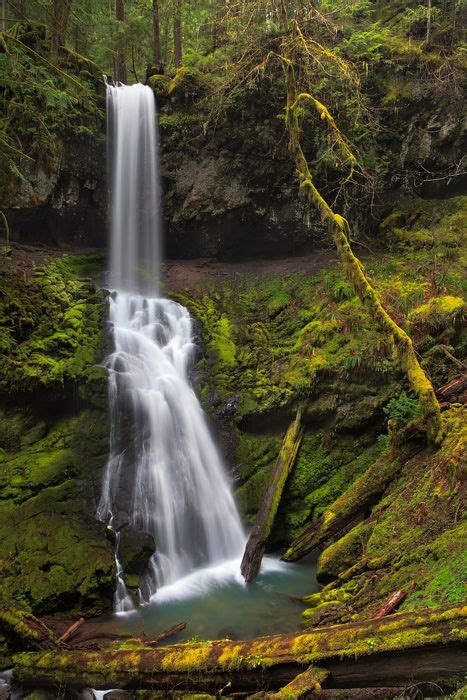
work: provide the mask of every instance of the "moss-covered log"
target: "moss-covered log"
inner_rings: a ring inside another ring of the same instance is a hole
[[[447,464],[462,464],[464,460],[464,443],[462,439],[462,431],[465,420],[464,411],[452,409],[445,416],[445,438],[441,447],[435,450],[429,447],[422,450],[415,444],[408,444],[398,450],[393,449],[383,455],[338,498],[328,506],[319,520],[305,528],[293,542],[283,556],[285,561],[296,561],[316,548],[339,539],[338,543],[323,552],[323,560],[320,570],[329,572],[340,560],[345,561],[344,550],[351,551],[352,534],[342,537],[350,525],[354,526],[363,515],[365,523],[369,525],[368,512],[377,503],[388,486],[397,476],[400,471],[410,474],[422,464],[427,473],[433,473]],[[364,563],[365,557],[356,556],[355,566],[360,568]]]
[[[6,641],[7,647],[10,651],[21,649],[31,650],[50,649],[57,647],[57,642],[53,633],[45,624],[29,612],[5,603],[0,603],[0,636],[4,637]]]
[[[286,55],[282,59],[285,77],[287,94],[286,121],[289,135],[289,146],[296,166],[300,187],[313,207],[317,209],[322,219],[328,226],[334,242],[349,279],[356,293],[380,329],[389,336],[397,359],[422,407],[427,436],[431,443],[439,444],[442,438],[442,428],[440,408],[431,382],[419,363],[410,337],[391,317],[382,304],[378,293],[371,283],[361,262],[353,253],[350,243],[350,229],[347,220],[334,212],[313,183],[311,173],[300,142],[299,108],[305,99],[313,103],[322,119],[326,120],[335,133],[346,158],[354,169],[355,158],[343,140],[327,108],[312,96],[305,93],[298,94],[293,63]],[[285,54],[289,53],[285,45]]]
[[[295,699],[308,697],[317,693],[322,690],[322,684],[329,676],[329,672],[323,669],[311,666],[303,672],[299,674],[289,683],[282,688],[276,693],[269,696],[273,698],[282,699],[293,698]]]
[[[282,557],[286,561],[296,561],[303,557],[317,547],[339,534],[358,514],[363,512],[381,496],[388,484],[402,467],[404,462],[402,457],[390,453],[381,457],[334,502],[329,507],[318,521],[309,525],[293,542]]]
[[[246,546],[241,565],[241,572],[247,582],[253,581],[259,572],[268,539],[271,531],[286,481],[292,469],[303,438],[303,433],[301,425],[301,413],[299,409],[294,420],[288,428],[279,453],[270,483],[264,497]]]
[[[30,652],[14,655],[15,678],[24,685],[56,684],[62,687],[128,687],[217,691],[230,682],[232,691],[257,689],[276,690],[290,682],[312,664],[331,671],[330,680],[323,681],[323,688],[332,683],[340,687],[352,687],[351,677],[361,685],[403,684],[410,678],[421,679],[457,676],[463,672],[463,660],[458,653],[458,647],[465,638],[467,607],[451,606],[424,611],[397,614],[378,620],[370,620],[317,629],[295,636],[280,635],[243,641],[226,640],[180,644],[157,649],[129,645],[125,648],[94,652],[70,651]],[[352,672],[357,658],[362,664],[365,676]],[[411,655],[418,662],[402,663],[400,659],[408,659]],[[422,671],[416,673],[417,663],[421,664]],[[389,663],[394,654],[397,663]],[[430,659],[429,667],[421,659]]]

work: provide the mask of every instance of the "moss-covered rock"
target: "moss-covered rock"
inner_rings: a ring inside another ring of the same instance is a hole
[[[5,352],[0,363],[0,535],[1,597],[35,613],[66,613],[94,615],[110,610],[114,583],[114,563],[113,548],[95,514],[100,492],[101,471],[107,460],[108,439],[105,372],[96,367],[107,345],[103,332],[106,309],[105,296],[89,282],[78,278],[77,274],[88,274],[95,269],[95,259],[65,257],[41,268],[31,277],[23,277],[8,265],[0,272],[0,316],[4,321],[1,339]]]
[[[49,613],[67,611],[77,614],[98,614],[109,610],[114,584],[114,562],[112,546],[106,539],[104,526],[93,518],[100,487],[99,471],[106,459],[107,442],[106,425],[101,423],[102,417],[95,411],[82,412],[77,418],[62,420],[49,430],[47,436],[20,450],[3,455],[0,461],[0,532],[3,545],[0,554],[2,573],[0,593],[7,600],[13,600],[36,613]],[[100,424],[100,435],[95,434]]]
[[[147,84],[153,89],[156,98],[165,98],[169,95],[169,91],[171,80],[169,76],[161,74],[155,74],[148,77]]]
[[[433,297],[425,304],[415,308],[408,314],[408,321],[413,329],[420,331],[424,329],[428,332],[438,332],[449,327],[453,327],[458,324],[464,313],[464,302],[463,298],[446,295],[445,296]]]
[[[20,277],[12,265],[5,265],[0,272],[0,347],[2,351],[0,362],[0,393],[30,392],[43,388],[53,388],[58,395],[66,383],[79,382],[84,389],[89,383],[89,391],[95,391],[93,385],[105,384],[105,372],[95,364],[103,355],[103,330],[106,308],[104,292],[97,290],[89,281],[77,279],[71,258],[65,257],[55,262],[37,269],[33,277]]]

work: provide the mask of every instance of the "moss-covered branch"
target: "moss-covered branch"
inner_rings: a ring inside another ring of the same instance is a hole
[[[283,59],[282,63],[285,76],[287,95],[286,122],[289,135],[289,147],[295,162],[301,190],[306,194],[309,201],[318,211],[323,221],[327,224],[347,274],[358,296],[381,330],[389,335],[397,358],[421,404],[428,438],[431,443],[440,444],[442,437],[440,408],[432,384],[418,361],[411,339],[405,332],[391,317],[383,306],[378,293],[371,283],[360,260],[356,257],[351,248],[349,224],[345,218],[334,212],[313,183],[311,173],[300,143],[300,129],[297,109],[303,97],[312,100],[323,118],[327,120],[335,132],[340,133],[326,107],[308,94],[298,94],[293,63],[288,59]],[[353,167],[354,157],[341,136],[339,141]]]
[[[422,612],[396,614],[379,620],[370,620],[317,629],[295,636],[280,635],[243,641],[226,640],[181,644],[155,649],[142,645],[96,652],[69,651],[29,652],[14,656],[15,678],[24,685],[33,684],[36,688],[43,684],[55,684],[64,687],[119,687],[196,689],[211,690],[220,689],[230,682],[232,691],[259,688],[278,689],[291,681],[311,664],[321,667],[330,665],[333,682],[339,682],[339,674],[349,675],[349,665],[354,667],[356,658],[371,657],[370,672],[366,671],[365,681],[371,684],[373,674],[381,681],[380,660],[387,670],[388,653],[406,651],[404,658],[413,651],[429,655],[435,648],[440,656],[440,668],[449,674],[462,672],[462,658],[456,651],[457,645],[465,639],[465,621],[467,607],[453,606]],[[391,681],[401,679],[401,654],[397,664],[391,664]],[[425,664],[420,676],[425,678],[437,673],[436,669],[427,669]],[[416,678],[415,667],[410,665],[410,674]]]

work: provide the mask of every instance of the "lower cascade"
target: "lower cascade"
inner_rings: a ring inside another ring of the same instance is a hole
[[[120,526],[124,522],[153,536],[157,548],[140,582],[140,602],[147,602],[161,586],[172,584],[197,569],[240,557],[244,546],[245,537],[221,459],[209,431],[204,413],[188,378],[195,350],[190,314],[181,304],[157,296],[159,269],[159,243],[148,245],[150,238],[159,236],[157,149],[147,149],[144,144],[157,142],[154,100],[151,89],[139,84],[131,86],[107,86],[111,175],[111,285],[109,318],[114,340],[114,350],[103,363],[109,372],[110,448],[97,515],[116,532],[117,586],[115,597],[115,612],[125,612],[135,607],[125,585],[119,557]],[[150,193],[149,202],[141,200],[141,193]],[[145,138],[138,141],[138,128]],[[121,223],[119,214],[125,218],[125,228]],[[152,284],[155,294],[148,294]]]

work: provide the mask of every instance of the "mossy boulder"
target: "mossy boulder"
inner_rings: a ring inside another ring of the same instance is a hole
[[[408,320],[412,328],[416,331],[435,332],[439,332],[449,327],[453,328],[460,322],[463,316],[465,307],[464,300],[459,297],[445,295],[431,298],[427,303],[417,307],[410,312],[408,316]]]
[[[99,468],[105,464],[107,444],[106,425],[104,421],[99,438],[95,435],[96,425],[102,424],[101,416],[96,411],[82,412],[77,418],[63,420],[50,429],[45,437],[17,451],[4,454],[0,460],[0,481],[2,496],[0,503],[0,532],[3,545],[0,554],[2,573],[0,593],[5,599],[14,601],[36,613],[49,613],[67,611],[77,614],[98,614],[110,610],[114,580],[114,562],[112,545],[106,539],[104,527],[93,515],[99,488]]]
[[[171,97],[176,100],[185,101],[201,93],[206,84],[206,76],[199,69],[194,66],[183,66],[178,68],[175,74],[171,80],[168,87],[168,92]]]
[[[364,552],[367,538],[368,525],[365,523],[360,523],[336,542],[327,547],[319,556],[317,564],[317,577],[319,582],[326,583],[335,579],[344,571],[352,566],[361,559]]]
[[[37,614],[59,613],[93,615],[110,611],[114,586],[115,564],[112,544],[107,540],[104,525],[97,521],[95,515],[101,487],[101,473],[107,459],[108,431],[106,404],[106,373],[96,366],[108,347],[103,331],[106,308],[105,295],[80,276],[95,271],[96,259],[64,257],[40,268],[30,277],[19,275],[13,266],[8,265],[0,272],[0,319],[4,321],[0,338],[4,351],[0,365],[0,557],[0,597]]]
[[[161,99],[166,98],[169,94],[169,88],[171,80],[169,76],[161,74],[157,74],[149,76],[147,83],[151,88],[157,98]]]
[[[0,362],[0,393],[25,393],[46,388],[53,389],[56,396],[65,394],[70,383],[79,383],[82,391],[97,392],[103,388],[105,395],[106,372],[96,365],[105,352],[105,338],[103,332],[106,309],[106,296],[88,280],[78,278],[68,255],[50,264],[39,268],[32,277],[21,277],[12,265],[7,264],[0,272],[0,347],[2,351]]]
[[[119,556],[129,589],[137,589],[139,585],[139,578],[144,571],[150,558],[154,553],[156,549],[156,545],[153,536],[149,533],[138,530],[128,525],[120,529]]]

